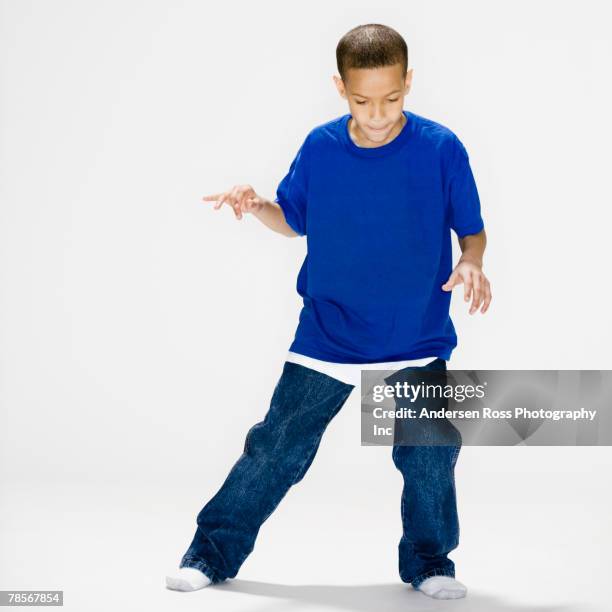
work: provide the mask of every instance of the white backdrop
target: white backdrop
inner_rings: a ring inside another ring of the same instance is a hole
[[[171,605],[175,594],[163,591],[163,569],[177,564],[193,533],[197,509],[214,493],[241,452],[247,430],[264,416],[295,330],[301,303],[294,287],[307,242],[274,234],[250,215],[237,222],[228,206],[216,211],[199,198],[245,182],[270,199],[310,128],[349,111],[332,83],[338,38],[357,24],[375,22],[391,25],[405,37],[415,77],[404,107],[451,127],[466,146],[478,186],[488,238],[484,269],[492,284],[493,300],[488,313],[469,316],[458,287],[451,308],[460,341],[448,368],[611,369],[609,253],[611,104],[609,16],[604,2],[306,2],[51,2],[0,1],[0,451],[1,521],[0,588],[64,588],[73,601],[100,581],[118,583],[126,576],[116,560],[146,557],[149,566],[141,583],[155,605]],[[486,609],[520,609],[485,598],[506,593],[527,602],[550,601],[562,583],[565,597],[592,597],[610,542],[608,476],[612,464],[610,448],[464,448],[456,467],[463,540],[454,557],[458,573]],[[359,446],[359,397],[354,393],[327,432],[308,476],[290,493],[262,529],[256,549],[239,575],[283,582],[380,579],[395,584],[401,478],[391,462],[390,450]],[[338,595],[337,606],[356,610],[367,595]],[[94,579],[75,559],[105,559]],[[297,606],[330,602],[282,592]],[[536,591],[524,592],[513,581],[524,586],[535,572],[543,580]],[[358,570],[345,565],[358,554]],[[46,562],[33,573],[32,558]],[[83,600],[80,609],[94,609],[95,603]],[[513,512],[501,523],[498,512]]]

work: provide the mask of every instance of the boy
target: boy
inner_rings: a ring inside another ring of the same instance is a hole
[[[333,76],[340,95],[348,101],[350,113],[315,127],[307,136],[280,185],[274,203],[260,196],[248,185],[238,185],[227,192],[202,198],[232,207],[237,219],[250,212],[269,228],[286,236],[307,236],[307,254],[298,276],[297,289],[304,302],[297,329],[265,419],[252,427],[247,434],[243,452],[220,489],[198,514],[196,533],[175,574],[167,577],[168,588],[190,591],[234,577],[253,547],[261,524],[268,518],[291,486],[302,479],[311,464],[324,431],[359,382],[361,368],[444,370],[457,341],[449,310],[452,287],[464,283],[464,300],[472,300],[470,313],[487,311],[491,298],[490,285],[481,268],[486,241],[477,190],[464,146],[449,128],[402,108],[412,80],[406,43],[395,30],[375,23],[353,28],[340,41],[336,50],[339,77]],[[455,578],[454,563],[446,555],[458,546],[459,529],[455,495],[454,468],[461,442],[456,446],[393,446],[392,459],[404,478],[401,507],[403,532],[399,545],[399,577],[427,596],[442,599],[464,597],[468,589]],[[457,234],[463,255],[452,272],[451,229]]]

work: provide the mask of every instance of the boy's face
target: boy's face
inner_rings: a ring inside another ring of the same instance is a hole
[[[337,74],[333,77],[340,95],[348,101],[353,124],[348,127],[360,146],[381,146],[392,140],[401,130],[404,124],[403,115],[404,98],[410,88],[412,77],[412,68],[403,74],[401,63],[389,66],[364,69],[348,69],[345,82]]]

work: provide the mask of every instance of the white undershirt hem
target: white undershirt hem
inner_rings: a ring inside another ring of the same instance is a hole
[[[410,360],[357,364],[345,363],[338,363],[325,361],[289,351],[286,360],[291,362],[296,363],[323,373],[346,383],[359,387],[361,383],[361,370],[398,370],[407,367],[419,367],[424,366],[436,360],[438,357],[428,357]]]

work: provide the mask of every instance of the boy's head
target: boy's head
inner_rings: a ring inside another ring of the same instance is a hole
[[[412,69],[408,70],[408,51],[406,43],[402,36],[392,28],[379,24],[368,24],[355,27],[344,35],[339,42],[336,49],[337,66],[340,76],[334,75],[334,81],[341,96],[348,101],[350,112],[354,121],[353,129],[357,138],[363,140],[367,146],[379,146],[393,139],[403,127],[403,110],[404,98],[410,88],[412,77]]]

